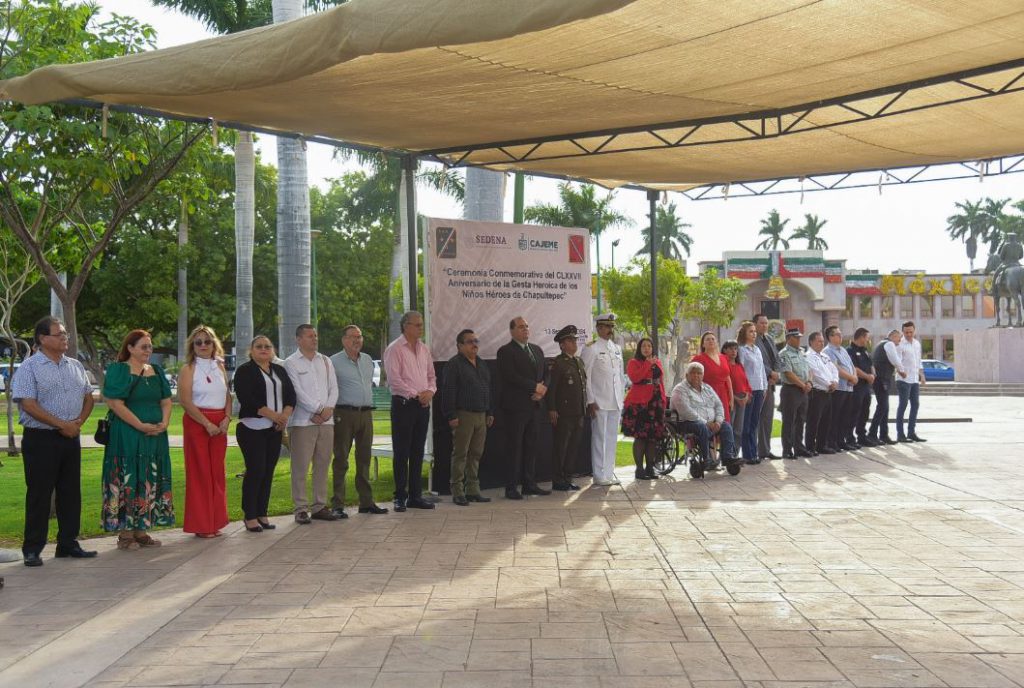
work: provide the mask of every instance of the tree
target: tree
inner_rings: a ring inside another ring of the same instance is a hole
[[[32,260],[9,230],[5,227],[0,227],[0,293],[0,334],[11,350],[11,355],[6,372],[0,372],[9,383],[13,376],[13,366],[18,356],[17,338],[12,325],[14,310],[24,296],[40,278],[39,272]],[[14,429],[14,416],[13,399],[10,384],[5,384],[7,423],[7,453],[15,457],[18,453]]]
[[[804,225],[796,229],[789,237],[789,241],[800,240],[806,240],[808,250],[826,250],[830,247],[827,242],[819,236],[822,229],[828,220],[821,220],[816,215],[810,214],[805,214],[805,221]]]
[[[255,210],[254,187],[255,162],[252,133],[239,131],[235,151],[236,206],[235,217],[236,277],[235,290],[236,298],[234,334],[237,355],[239,346],[246,346],[253,336],[253,263]],[[222,34],[228,34],[268,25],[273,21],[272,0],[150,0],[153,4],[174,9],[201,22],[211,31]],[[306,10],[316,11],[341,4],[346,0],[305,0]]]
[[[716,269],[708,268],[698,279],[689,281],[684,297],[682,314],[684,318],[698,321],[701,330],[724,327],[733,322],[737,306],[746,293],[746,288],[740,280],[734,278],[720,277]]]
[[[760,221],[761,227],[758,236],[762,236],[766,237],[755,247],[755,250],[777,250],[780,245],[785,249],[789,250],[789,241],[782,236],[790,219],[781,220],[778,211],[774,209],[769,214],[767,218]]]
[[[985,198],[981,211],[981,215],[985,228],[983,238],[989,245],[989,255],[996,255],[1000,246],[1005,238],[1004,230],[1005,220],[1004,208],[1010,202],[1010,198],[999,199]]]
[[[650,260],[644,257],[636,257],[631,260],[623,270],[612,269],[605,272],[605,281],[608,297],[608,305],[614,311],[623,328],[635,333],[649,333],[652,320]],[[658,256],[657,293],[658,308],[657,325],[659,333],[664,331],[670,324],[684,295],[688,279],[681,264],[675,260]]]
[[[970,271],[974,272],[974,263],[977,253],[977,245],[978,239],[984,236],[986,229],[986,219],[983,214],[983,201],[964,201],[955,203],[955,207],[961,211],[947,217],[947,231],[951,238],[964,241],[969,262]]]
[[[600,236],[605,230],[619,226],[630,226],[634,224],[630,218],[611,209],[611,204],[615,196],[614,192],[610,192],[600,199],[596,198],[595,187],[589,183],[581,185],[578,192],[570,182],[563,182],[559,186],[559,205],[543,204],[535,204],[525,209],[523,218],[528,222],[552,226],[587,228],[597,247],[596,251],[598,299],[598,307],[601,308]]]
[[[129,114],[88,111],[75,107],[58,104],[39,106],[9,105],[0,112],[0,216],[61,301],[69,336],[69,356],[78,355],[76,304],[97,261],[125,220],[174,169],[197,140],[206,135],[205,128],[178,122],[161,123]],[[153,30],[121,15],[95,26],[96,7],[86,4],[63,4],[57,0],[13,6],[2,18],[4,39],[0,45],[0,77],[9,78],[53,62],[67,63],[108,58],[152,48]],[[51,260],[53,247],[59,247],[63,265]],[[69,285],[62,284],[58,273],[66,269],[69,273]]]
[[[672,202],[666,206],[662,205],[657,206],[655,223],[658,243],[658,254],[666,259],[683,260],[683,252],[689,257],[693,241],[692,237],[684,230],[692,225],[681,220],[676,214],[676,204]],[[650,226],[640,229],[645,244],[636,254],[636,256],[650,255]]]

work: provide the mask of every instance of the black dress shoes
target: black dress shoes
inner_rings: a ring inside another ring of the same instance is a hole
[[[470,502],[484,503],[488,503],[492,500],[490,497],[486,497],[478,494],[474,495],[466,495],[466,499]]]
[[[465,496],[461,495],[453,496],[453,504],[461,506],[469,506],[469,501]]]
[[[880,438],[880,445],[884,444],[885,445],[894,445],[898,442],[887,436]]]
[[[638,480],[650,480],[651,478],[644,469],[637,469],[635,472],[635,478]]]
[[[524,487],[521,494],[526,495],[545,496],[551,494],[551,490],[549,490],[542,488],[537,485],[531,485],[533,486]]]
[[[362,514],[386,514],[389,510],[386,508],[380,507],[375,504],[370,506],[363,506],[359,507],[358,512]]]
[[[805,449],[799,449],[794,452],[796,457],[811,458],[810,452]]]
[[[909,440],[906,436],[898,435],[896,441],[898,443],[908,443],[912,441],[913,440]]]
[[[782,455],[783,460],[784,459],[795,459],[796,457],[792,451],[784,451]]]
[[[824,447],[824,448],[818,450],[818,453],[822,455],[833,455],[837,452],[836,451],[828,447]]]
[[[344,508],[333,508],[331,512],[337,519],[348,519],[349,515],[344,511]]]
[[[28,567],[38,567],[43,565],[43,562],[39,553],[28,553],[23,555],[24,565]]]
[[[273,524],[268,521],[265,521],[257,519],[259,526],[264,530],[274,530],[277,526]]]
[[[919,435],[913,434],[908,435],[908,439],[914,442],[926,442],[927,440],[918,436]]]
[[[572,488],[570,483],[563,483],[553,482],[552,485],[552,490],[559,491],[570,491]]]
[[[513,489],[505,489],[505,498],[512,500],[522,500],[523,496],[517,489],[511,488]]]
[[[879,442],[872,438],[868,437],[858,438],[858,443],[863,447],[874,447],[878,446]]]
[[[394,501],[394,512],[406,512],[406,501],[403,499],[397,499],[397,497]]]
[[[84,551],[77,542],[72,546],[65,548],[58,545],[56,549],[55,556],[57,558],[64,558],[68,557],[75,558],[93,558],[97,556],[97,551]]]
[[[767,452],[769,453],[765,456],[770,460],[776,460],[780,459],[780,456],[776,455],[771,452]]]
[[[425,510],[430,510],[435,509],[435,504],[422,499],[422,497],[415,497],[407,500],[406,505],[409,508]]]

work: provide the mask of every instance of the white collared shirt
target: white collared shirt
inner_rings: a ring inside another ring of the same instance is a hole
[[[915,337],[912,341],[902,338],[897,348],[897,352],[899,356],[902,370],[906,372],[906,378],[897,378],[897,380],[911,384],[918,384],[920,380],[921,363],[922,353],[920,341]]]
[[[805,354],[809,365],[812,387],[821,391],[829,391],[831,384],[838,385],[839,379],[838,368],[832,360],[824,351],[818,352],[814,351],[813,348],[809,348]]]
[[[297,402],[295,410],[290,419],[289,426],[308,426],[313,425],[312,417],[325,409],[333,409],[338,396],[337,380],[333,365],[328,357],[318,352],[310,360],[297,350],[285,360],[284,365],[295,390]],[[333,423],[333,415],[326,423]]]
[[[584,349],[581,356],[587,375],[587,404],[596,403],[600,410],[622,410],[625,393],[625,376],[621,349],[613,341],[599,338]]]

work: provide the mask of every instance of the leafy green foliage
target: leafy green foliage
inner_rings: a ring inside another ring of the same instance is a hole
[[[782,220],[777,210],[773,209],[769,214],[767,218],[760,221],[761,227],[758,236],[766,237],[754,248],[757,250],[763,249],[768,250],[778,250],[780,245],[784,249],[789,249],[789,241],[783,237],[786,225],[789,223],[789,219]]]
[[[827,250],[829,247],[828,243],[820,237],[821,230],[827,222],[827,220],[822,220],[813,214],[805,214],[805,223],[791,234],[789,238],[790,241],[801,240],[806,240],[808,250]]]
[[[740,280],[733,278],[721,277],[716,269],[710,268],[697,279],[689,281],[683,301],[682,314],[684,318],[699,321],[701,330],[718,327],[726,327],[734,321],[736,309],[746,293],[746,288]]]
[[[620,226],[632,226],[633,222],[629,217],[615,211],[610,207],[615,195],[612,191],[599,200],[596,196],[595,186],[588,184],[580,185],[578,190],[570,182],[564,182],[559,185],[559,205],[543,204],[535,204],[525,209],[524,216],[527,222],[552,226],[585,228],[589,230],[592,237],[598,237],[604,230]]]
[[[693,243],[693,239],[684,229],[693,226],[678,217],[676,204],[672,202],[665,205],[657,205],[655,225],[657,234],[657,246],[658,254],[665,258],[683,261],[683,254],[689,256]],[[635,254],[639,256],[650,255],[650,226],[640,229],[645,245]]]
[[[650,260],[646,258],[638,257],[630,261],[624,270],[609,270],[604,273],[605,287],[610,307],[616,314],[625,329],[634,332],[649,332],[652,319]],[[662,331],[669,325],[688,289],[689,279],[678,261],[658,256],[657,269],[657,322],[658,330]]]

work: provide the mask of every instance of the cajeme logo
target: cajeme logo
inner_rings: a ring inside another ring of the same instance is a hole
[[[530,250],[531,251],[537,250],[544,251],[559,251],[559,242],[555,240],[549,240],[527,239],[523,233],[517,243],[519,250],[524,251]]]

